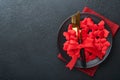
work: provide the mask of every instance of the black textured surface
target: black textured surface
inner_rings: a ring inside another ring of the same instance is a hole
[[[106,60],[100,66],[97,72],[93,78],[90,77],[83,73],[76,70],[69,71],[62,62],[58,60],[56,56],[57,56],[58,51],[56,46],[57,34],[58,29],[63,20],[78,10],[82,10],[84,6],[87,6],[102,14],[113,21],[119,24],[120,24],[120,8],[119,10],[120,4],[120,0],[67,0],[0,0],[0,80],[120,80],[120,61],[119,63],[120,57],[120,31],[118,31],[116,36],[114,37],[112,50],[110,54]]]

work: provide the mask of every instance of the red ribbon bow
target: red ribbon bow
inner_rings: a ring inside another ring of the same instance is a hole
[[[110,45],[110,43],[106,40],[106,36],[107,37],[109,33],[104,27],[104,21],[100,21],[97,26],[95,23],[94,25],[94,21],[93,23],[92,19],[88,18],[85,18],[84,20],[80,22],[80,26],[82,27],[82,37],[83,43],[79,44],[76,37],[76,33],[73,29],[72,31],[72,25],[70,24],[68,28],[68,31],[63,33],[63,34],[65,37],[67,41],[64,43],[63,50],[67,51],[67,54],[72,58],[71,61],[65,66],[68,67],[71,71],[72,69],[73,68],[75,64],[78,59],[79,57],[80,59],[80,51],[83,47],[85,50],[86,60],[87,62],[96,58],[97,56],[100,59],[102,59],[104,56],[106,52],[106,51]],[[88,31],[92,30],[91,31],[91,32]]]

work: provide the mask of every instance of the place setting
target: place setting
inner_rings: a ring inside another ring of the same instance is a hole
[[[119,29],[119,25],[115,23],[98,13],[91,9],[91,8],[86,7],[82,10],[84,11],[77,11],[73,14],[64,20],[62,24],[60,26],[59,31],[58,29],[57,45],[59,52],[57,57],[66,64],[65,67],[72,71],[73,68],[77,69],[77,70],[82,72],[92,77],[95,73],[101,63],[105,61],[108,57],[112,48],[112,43],[115,35],[118,29]]]

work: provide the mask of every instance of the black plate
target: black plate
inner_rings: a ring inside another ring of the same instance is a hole
[[[66,41],[64,35],[63,37],[63,32],[67,31],[68,26],[71,22],[71,17],[68,18],[64,21],[60,27],[59,31],[58,32],[58,41],[57,39],[58,48],[63,57],[68,61],[72,60],[71,59],[66,53],[63,49],[63,43]],[[101,60],[98,58],[97,58],[86,63],[86,68],[88,68],[93,67],[99,64],[105,60],[109,54],[112,46],[112,34],[110,29],[108,25],[105,23],[105,28],[110,32],[107,39],[110,43],[111,45],[106,52],[106,54],[102,60]],[[102,19],[101,18],[89,13],[81,13],[81,18],[79,19],[83,20],[85,17],[89,17],[93,19],[92,20],[96,23],[99,23]],[[81,68],[82,68],[81,62],[80,59],[78,59],[75,66]]]

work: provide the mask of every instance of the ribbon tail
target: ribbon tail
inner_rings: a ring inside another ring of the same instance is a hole
[[[77,56],[73,56],[72,59],[66,66],[67,67],[71,70],[73,69],[74,65],[75,65],[77,60]]]

